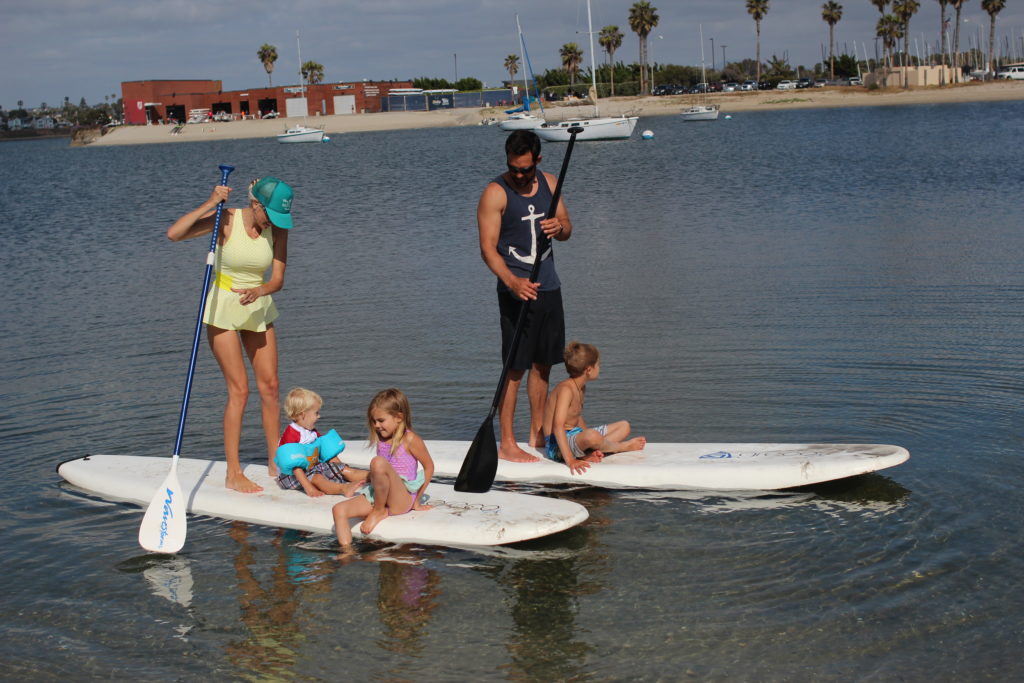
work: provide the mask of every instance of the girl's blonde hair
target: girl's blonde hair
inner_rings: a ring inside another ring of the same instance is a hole
[[[406,432],[412,428],[411,410],[408,399],[402,391],[396,388],[390,388],[379,392],[371,401],[367,410],[367,422],[369,430],[371,445],[376,445],[380,439],[374,427],[372,413],[380,409],[393,416],[401,418],[398,427],[390,440],[393,452],[401,444]]]
[[[301,387],[297,387],[290,390],[286,397],[284,407],[285,412],[289,419],[294,420],[298,418],[303,412],[322,405],[322,399],[318,394],[310,390]]]

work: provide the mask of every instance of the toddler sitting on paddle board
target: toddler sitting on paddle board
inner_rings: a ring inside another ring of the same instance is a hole
[[[624,441],[630,434],[630,424],[624,420],[593,428],[588,427],[583,417],[583,407],[587,382],[598,379],[600,372],[600,353],[594,345],[573,341],[566,346],[563,356],[569,378],[559,383],[547,398],[544,414],[543,429],[546,439],[545,456],[552,460],[565,463],[573,474],[583,473],[595,462],[600,462],[605,454],[642,450],[646,444],[645,436]]]
[[[323,400],[315,392],[302,388],[295,388],[288,392],[285,402],[285,412],[292,421],[282,434],[275,457],[280,473],[277,479],[278,485],[285,490],[302,490],[312,498],[328,494],[351,496],[367,477],[367,471],[350,468],[339,459],[338,455],[344,448],[344,443],[334,430],[322,436],[313,428],[319,419]]]
[[[434,464],[422,438],[412,431],[411,410],[407,397],[399,389],[391,388],[378,393],[370,403],[367,414],[371,445],[375,445],[377,455],[371,460],[368,479],[356,497],[338,503],[332,508],[337,538],[344,554],[353,552],[350,518],[364,518],[360,528],[362,533],[369,534],[379,522],[391,515],[401,515],[413,510],[430,510],[431,506],[419,503],[434,473]]]

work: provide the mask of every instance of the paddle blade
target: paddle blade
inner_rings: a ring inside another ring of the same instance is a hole
[[[487,419],[483,422],[470,446],[461,468],[454,487],[458,492],[486,493],[490,488],[495,478],[498,462],[497,449],[493,426],[493,417],[489,415]]]
[[[139,543],[145,549],[151,552],[173,554],[183,547],[186,537],[185,496],[178,480],[176,472],[177,458],[172,459],[171,470],[154,495],[145,513],[139,532]]]

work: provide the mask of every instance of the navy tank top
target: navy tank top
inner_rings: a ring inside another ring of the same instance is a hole
[[[502,217],[498,243],[498,251],[513,274],[525,278],[529,277],[541,243],[545,244],[544,253],[540,255],[541,263],[537,280],[540,284],[539,291],[554,291],[560,289],[560,281],[556,272],[551,244],[545,239],[538,223],[545,218],[552,198],[552,193],[545,176],[538,170],[538,191],[531,197],[525,197],[516,192],[501,175],[493,181],[506,191],[506,207]],[[498,286],[499,291],[509,291],[499,279]]]

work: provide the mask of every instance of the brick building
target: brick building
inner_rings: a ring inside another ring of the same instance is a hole
[[[259,118],[269,112],[277,112],[283,117],[342,115],[382,111],[382,101],[392,89],[408,88],[412,85],[410,81],[376,82],[325,83],[305,86],[305,98],[301,85],[281,86],[223,92],[221,80],[150,80],[125,82],[121,83],[126,123],[135,124],[173,120],[185,122],[191,110],[208,109],[212,113],[223,112],[235,118]]]

